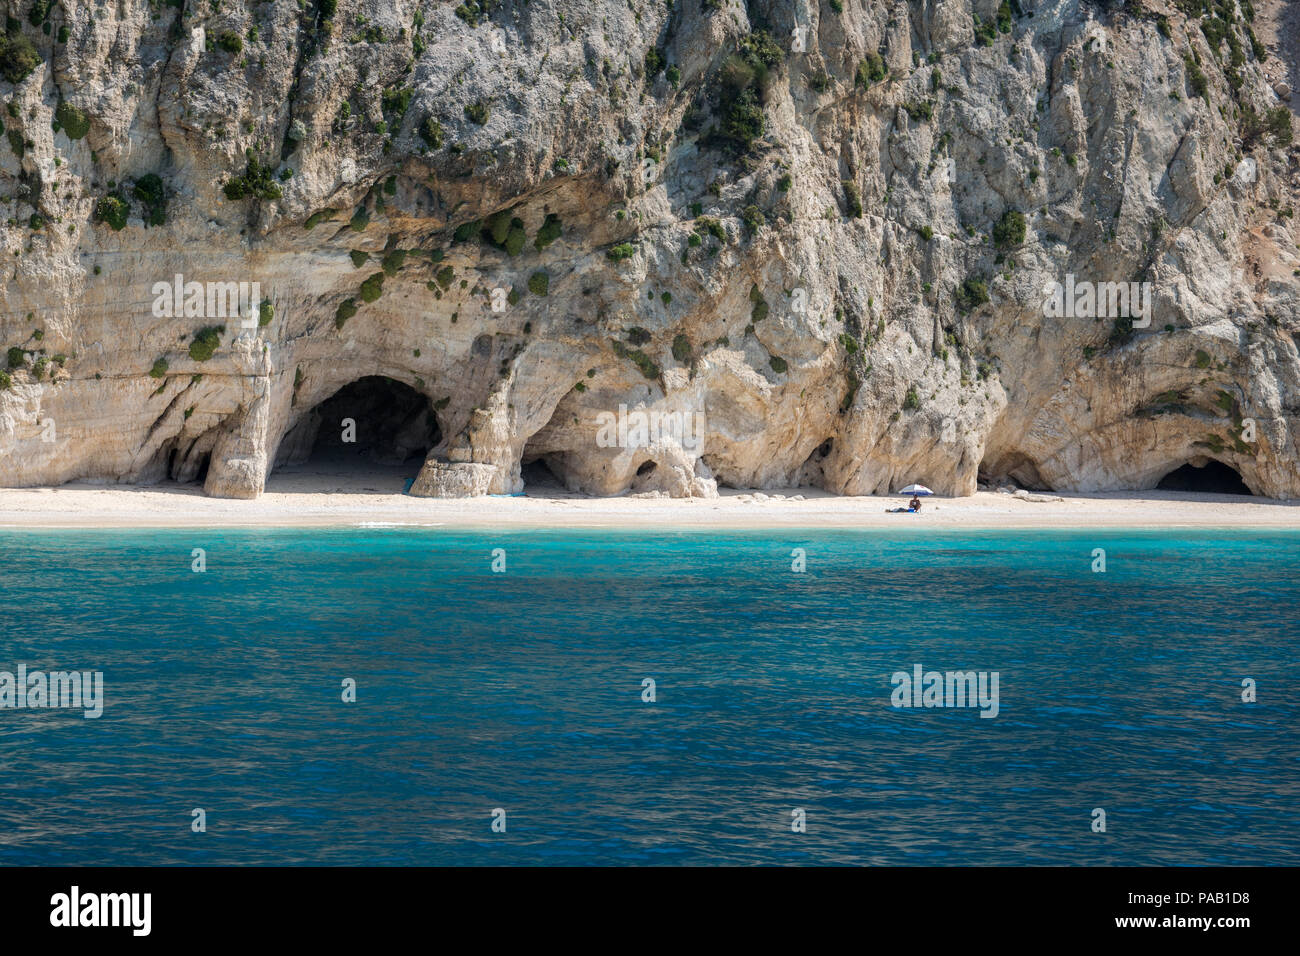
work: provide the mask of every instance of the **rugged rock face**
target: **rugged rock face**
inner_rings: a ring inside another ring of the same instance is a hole
[[[1234,468],[1257,495],[1300,497],[1300,272],[1293,212],[1299,165],[1289,109],[1264,71],[1249,3],[948,0],[527,0],[301,0],[295,3],[12,2],[0,60],[5,276],[0,332],[9,368],[0,379],[0,486],[204,477],[210,495],[256,497],[274,466],[302,454],[345,386],[385,375],[428,399],[403,411],[405,435],[382,440],[406,453],[428,434],[435,443],[412,493],[454,495],[519,491],[522,466],[540,460],[572,490],[712,495],[717,488],[811,485],[846,494],[881,493],[918,480],[943,493],[970,494],[980,476],[1055,490],[1149,489],[1180,465],[1216,460]],[[223,283],[248,283],[244,313],[223,307]]]

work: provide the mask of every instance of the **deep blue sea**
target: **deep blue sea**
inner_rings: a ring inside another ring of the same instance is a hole
[[[102,670],[106,689],[103,716],[85,720],[79,710],[0,709],[0,864],[1300,864],[1300,532],[970,532],[464,531],[364,527],[359,529],[0,531],[0,670]],[[999,715],[983,719],[976,708],[893,708],[891,674],[923,668],[999,672]],[[206,572],[192,572],[193,548],[206,551]],[[204,809],[207,832],[192,832],[193,809]],[[792,572],[793,549],[806,551],[806,572]],[[1257,702],[1242,702],[1244,679],[1256,681]],[[1106,572],[1093,572],[1093,549],[1105,549]],[[804,810],[807,832],[792,832],[793,810]],[[1094,809],[1106,811],[1106,832],[1093,832]],[[356,702],[342,701],[344,680],[356,681]],[[492,571],[494,549],[505,550],[505,573]],[[643,701],[643,679],[654,679],[656,701]],[[491,829],[496,808],[505,811],[505,833]]]

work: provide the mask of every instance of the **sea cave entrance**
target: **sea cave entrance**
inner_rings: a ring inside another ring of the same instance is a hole
[[[526,491],[536,494],[560,493],[565,491],[564,483],[555,473],[544,458],[540,457],[521,462],[521,477]]]
[[[1211,460],[1199,467],[1189,463],[1183,465],[1165,475],[1156,486],[1158,490],[1217,494],[1254,495],[1238,471],[1230,466],[1216,460]]]
[[[430,399],[406,384],[384,376],[366,376],[344,386],[305,415],[286,436],[277,459],[276,476],[303,486],[297,490],[326,490],[381,493],[402,493],[407,480],[416,477],[430,449],[441,441],[441,433]]]

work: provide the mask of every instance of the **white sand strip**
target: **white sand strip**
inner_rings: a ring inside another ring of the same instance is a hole
[[[599,527],[658,528],[946,528],[1300,528],[1300,503],[1240,496],[1161,492],[1043,495],[1027,500],[1000,493],[981,493],[965,498],[926,498],[920,514],[886,514],[885,509],[904,505],[906,498],[840,497],[805,488],[758,492],[724,491],[718,499],[674,499],[645,497],[585,498],[551,487],[524,496],[465,499],[420,499],[393,492],[402,485],[390,476],[299,476],[273,476],[263,497],[249,501],[212,499],[194,485],[100,486],[79,483],[53,488],[0,490],[0,528],[370,526],[529,528]]]

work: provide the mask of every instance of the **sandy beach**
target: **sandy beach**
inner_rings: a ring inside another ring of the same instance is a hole
[[[711,527],[736,529],[774,527],[843,528],[922,527],[988,529],[1013,528],[1300,528],[1300,503],[1239,496],[1156,491],[1082,494],[979,493],[965,498],[928,497],[918,515],[885,513],[906,500],[898,497],[838,497],[808,488],[756,491],[724,490],[718,499],[675,499],[648,497],[587,498],[553,486],[531,489],[523,496],[464,499],[426,499],[402,495],[403,475],[376,472],[342,475],[307,473],[273,475],[260,499],[226,500],[206,497],[197,485],[111,486],[74,483],[54,488],[0,489],[0,528],[181,527],[258,527],[392,525],[500,528],[586,527],[673,528]]]

